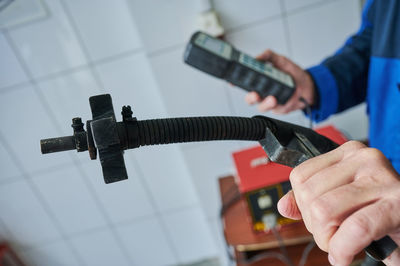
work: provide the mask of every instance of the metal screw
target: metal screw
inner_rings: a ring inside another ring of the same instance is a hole
[[[123,120],[124,121],[130,120],[132,119],[132,115],[133,113],[130,106],[129,105],[127,106],[123,106],[122,108],[122,112],[121,112]]]
[[[72,119],[72,125],[71,125],[74,131],[74,133],[80,132],[84,131],[84,127],[83,129],[84,123],[83,125],[81,118],[79,117],[77,117]]]

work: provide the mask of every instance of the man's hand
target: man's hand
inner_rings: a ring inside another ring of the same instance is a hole
[[[400,241],[400,176],[393,168],[391,164],[381,152],[372,148],[368,148],[360,142],[351,141],[330,152],[308,160],[291,171],[290,180],[293,190],[284,196],[278,203],[278,210],[283,216],[295,219],[303,219],[308,230],[312,233],[317,244],[321,249],[329,253],[330,263],[336,265],[349,265],[355,255],[361,251],[373,241],[388,235],[399,245]],[[397,248],[389,258],[384,261],[386,265],[400,265],[400,252]]]
[[[259,60],[269,62],[282,71],[292,76],[296,86],[296,89],[293,95],[285,105],[278,105],[276,98],[273,96],[269,96],[262,100],[256,92],[251,92],[247,94],[245,99],[248,104],[254,104],[259,103],[258,108],[261,111],[266,111],[271,110],[277,113],[287,113],[295,110],[304,108],[305,104],[299,100],[301,97],[306,100],[309,105],[314,105],[314,84],[308,72],[305,71],[300,67],[285,57],[275,53],[271,50],[267,50],[256,58]]]

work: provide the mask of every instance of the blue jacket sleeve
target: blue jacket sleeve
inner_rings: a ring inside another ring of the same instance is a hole
[[[312,119],[318,122],[323,120],[335,113],[340,112],[364,101],[366,96],[368,73],[372,36],[372,21],[374,1],[370,0],[365,5],[362,17],[362,23],[358,32],[347,40],[343,47],[338,50],[334,55],[326,59],[319,65],[307,69],[314,81],[317,91],[317,101],[315,105],[312,109]]]

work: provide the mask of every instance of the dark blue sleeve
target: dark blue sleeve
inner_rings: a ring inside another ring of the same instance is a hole
[[[317,103],[312,110],[312,119],[318,122],[325,119],[335,113],[340,112],[364,101],[366,96],[366,93],[372,36],[372,21],[374,1],[370,0],[365,5],[362,17],[362,23],[358,32],[347,40],[343,47],[338,50],[334,55],[324,60],[321,64],[308,69],[307,70],[311,75],[316,86],[318,97]]]

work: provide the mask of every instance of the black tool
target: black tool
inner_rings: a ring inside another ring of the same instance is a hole
[[[93,119],[86,122],[86,132],[80,118],[74,118],[72,126],[74,130],[74,135],[70,136],[41,140],[41,153],[49,153],[76,149],[79,153],[88,150],[91,159],[96,159],[98,150],[105,183],[110,183],[123,180],[128,178],[123,157],[124,150],[136,148],[142,146],[186,142],[220,140],[246,140],[259,141],[269,157],[271,161],[292,167],[296,166],[308,159],[335,149],[339,145],[310,129],[278,120],[262,116],[256,116],[252,118],[234,117],[198,117],[176,118],[146,120],[140,121],[133,117],[130,106],[124,106],[121,113],[123,118],[122,122],[117,122],[115,116],[110,94],[91,96],[89,100]],[[369,256],[377,260],[382,260],[389,256],[397,246],[390,237],[386,236],[380,240],[372,242],[365,250]]]
[[[216,77],[224,79],[231,83],[248,91],[256,91],[263,99],[269,95],[275,96],[279,104],[284,104],[293,94],[295,90],[295,85],[291,76],[279,70],[268,63],[259,61],[252,57],[235,49],[231,44],[201,32],[195,32],[192,36],[186,48],[184,55],[184,61],[188,64],[200,70]]]

